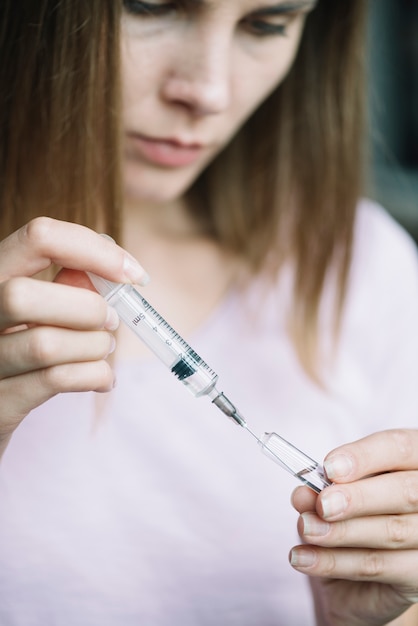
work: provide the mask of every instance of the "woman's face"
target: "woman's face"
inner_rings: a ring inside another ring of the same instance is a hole
[[[124,114],[124,180],[128,196],[140,201],[167,202],[181,195],[204,168],[225,145],[247,118],[284,78],[295,56],[306,13],[313,8],[316,2],[289,0],[180,0],[171,2],[163,0],[124,0],[122,35],[122,63]]]

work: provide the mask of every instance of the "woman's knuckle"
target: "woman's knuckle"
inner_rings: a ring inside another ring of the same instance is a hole
[[[359,568],[359,574],[361,578],[377,578],[383,573],[384,569],[384,559],[383,554],[379,552],[374,550],[370,550],[364,554],[360,561]]]
[[[42,247],[47,242],[51,240],[51,232],[53,229],[54,219],[44,216],[34,218],[23,227],[20,232],[21,236],[25,243],[38,247]]]
[[[386,523],[386,531],[388,540],[390,545],[397,547],[401,547],[402,545],[406,544],[409,536],[409,524],[407,518],[402,516],[392,515],[387,518]]]
[[[42,385],[53,393],[57,393],[61,391],[65,391],[67,389],[68,381],[68,376],[66,376],[65,369],[61,366],[52,366],[41,370],[39,373]]]
[[[406,503],[406,508],[408,512],[414,512],[418,510],[418,477],[416,472],[412,473],[405,473],[404,480],[404,486],[403,490],[404,494],[404,498]]]
[[[102,390],[108,390],[112,387],[113,381],[113,373],[108,363],[103,360],[80,364],[73,363],[48,367],[42,370],[40,374],[42,378],[42,383],[53,395],[60,392],[79,391]]]
[[[393,429],[395,430],[389,431],[392,437],[392,439],[396,448],[399,452],[404,460],[411,458],[415,452],[415,448],[413,440],[410,431],[406,429]]]
[[[331,525],[332,531],[332,539],[340,545],[345,543],[349,534],[348,530],[350,525],[345,521],[338,521]]]
[[[28,304],[27,279],[23,277],[17,277],[9,280],[3,284],[1,292],[1,309],[4,315],[12,321],[21,321],[25,316]]]
[[[321,571],[321,575],[327,578],[332,578],[335,573],[337,564],[336,559],[332,551],[330,551],[325,553],[323,560]]]
[[[351,486],[351,490],[347,490],[345,494],[347,499],[348,507],[352,506],[358,511],[364,511],[368,506],[368,494],[364,488],[360,481],[359,483],[355,483]]]
[[[59,352],[59,347],[57,341],[56,334],[51,332],[48,328],[34,328],[31,334],[31,339],[28,345],[29,358],[35,365],[45,365],[54,363]]]

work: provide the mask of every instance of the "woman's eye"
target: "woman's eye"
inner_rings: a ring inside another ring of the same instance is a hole
[[[151,2],[144,2],[140,0],[123,0],[123,4],[125,9],[129,14],[147,17],[152,17],[165,15],[175,10],[176,6],[174,2],[163,2],[159,1]]]
[[[275,35],[282,36],[286,36],[287,34],[288,23],[276,23],[254,18],[246,20],[245,25],[248,30],[253,34],[257,36],[270,36]]]

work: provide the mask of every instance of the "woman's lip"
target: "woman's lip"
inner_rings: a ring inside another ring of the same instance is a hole
[[[149,137],[134,133],[128,133],[128,154],[132,154],[132,150],[138,156],[153,164],[173,168],[189,165],[196,161],[201,155],[204,148],[201,144],[195,143],[186,143],[174,138],[159,138]]]

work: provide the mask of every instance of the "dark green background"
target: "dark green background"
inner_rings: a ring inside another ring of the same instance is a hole
[[[418,0],[371,0],[369,14],[368,78],[369,94],[369,138],[371,165],[369,173],[368,195],[377,200],[390,211],[397,220],[407,228],[418,242]]]

